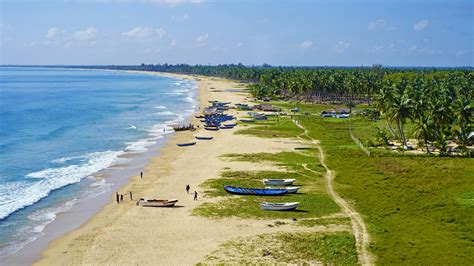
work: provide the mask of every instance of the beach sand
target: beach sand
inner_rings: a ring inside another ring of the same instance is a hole
[[[287,225],[279,227],[268,227],[272,221],[233,218],[219,219],[210,219],[191,215],[191,210],[204,202],[214,201],[214,199],[202,197],[203,189],[199,187],[205,180],[218,177],[223,169],[242,170],[286,170],[270,164],[235,162],[219,158],[222,154],[236,153],[277,152],[285,150],[292,150],[299,145],[298,140],[266,139],[232,133],[243,127],[238,125],[236,128],[216,131],[206,131],[201,128],[194,132],[177,132],[159,152],[159,156],[152,158],[144,170],[143,180],[138,176],[132,177],[131,182],[118,191],[125,196],[125,203],[117,204],[114,196],[104,208],[89,221],[78,229],[50,243],[48,249],[44,251],[37,265],[120,264],[191,265],[200,262],[221,244],[235,237],[283,231],[292,231],[309,230],[306,228]],[[234,90],[228,90],[238,87],[237,83],[217,78],[197,77],[178,75],[179,77],[199,80],[199,94],[200,110],[207,106],[209,100],[229,101],[233,103],[247,102],[248,94]],[[171,198],[179,199],[177,208],[143,208],[135,205],[135,200],[142,197],[166,199]],[[212,141],[200,141],[194,146],[177,148],[176,143],[195,141],[194,135],[215,136]],[[244,112],[238,112],[234,108],[227,113],[243,117]],[[185,187],[188,183],[191,187],[190,195],[186,193]],[[129,200],[128,191],[133,191],[134,201]],[[198,202],[193,199],[195,189],[199,194]],[[193,117],[190,122],[203,125]],[[317,226],[311,230],[318,230]]]

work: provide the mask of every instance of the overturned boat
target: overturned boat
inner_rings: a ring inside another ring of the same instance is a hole
[[[274,196],[283,195],[287,193],[287,189],[276,189],[270,188],[272,189],[262,188],[264,189],[256,188],[247,188],[228,186],[224,186],[224,188],[228,193],[240,195],[249,195],[270,196]]]
[[[176,199],[145,199],[141,198],[141,199],[137,201],[136,205],[146,207],[174,207],[174,205],[179,201]]]
[[[293,184],[296,180],[297,179],[263,179],[263,184],[267,186],[288,186]]]
[[[290,211],[294,210],[298,207],[299,203],[299,202],[282,203],[278,203],[262,202],[260,205],[260,206],[262,210],[279,211]]]

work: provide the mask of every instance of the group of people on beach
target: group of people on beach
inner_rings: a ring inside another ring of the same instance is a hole
[[[116,201],[118,204],[124,201],[124,195],[117,192],[116,193]],[[194,199],[192,200],[197,201],[198,199],[198,192],[196,191],[194,191]],[[188,195],[191,188],[189,184],[187,184],[185,188],[187,193]],[[131,191],[129,191],[129,195],[131,202],[133,199],[133,195]],[[143,176],[143,172],[140,172],[140,177],[142,180]]]
[[[123,202],[124,199],[124,195],[122,194],[118,194],[120,193],[116,192],[116,202],[118,203]],[[129,194],[130,200],[133,200],[133,195],[131,191],[129,191]]]

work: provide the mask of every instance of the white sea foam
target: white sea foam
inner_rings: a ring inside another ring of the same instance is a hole
[[[158,106],[153,107],[153,108],[158,109],[169,109],[165,106],[160,105]]]
[[[153,113],[156,115],[165,116],[172,116],[177,115],[176,113],[169,111],[159,111],[161,112],[157,112]]]
[[[127,129],[136,129],[138,128],[134,125],[132,125],[126,128]]]
[[[71,165],[63,167],[54,168],[50,168],[40,171],[31,173],[26,176],[30,178],[29,182],[23,181],[11,182],[0,186],[0,219],[4,218],[16,211],[32,204],[49,195],[51,191],[58,189],[67,185],[79,182],[83,178],[93,174],[112,165],[118,156],[124,153],[119,151],[106,151],[104,152],[97,152],[88,154],[84,156],[85,162],[79,165]]]

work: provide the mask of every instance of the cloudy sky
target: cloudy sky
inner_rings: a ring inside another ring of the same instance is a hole
[[[354,66],[378,64],[397,66],[473,66],[474,51],[473,16],[473,1],[448,0],[444,1],[399,0],[307,1],[282,1],[220,0],[211,1],[199,0],[0,0],[0,64],[123,64],[162,63],[216,64],[229,63],[288,65],[333,65]]]

